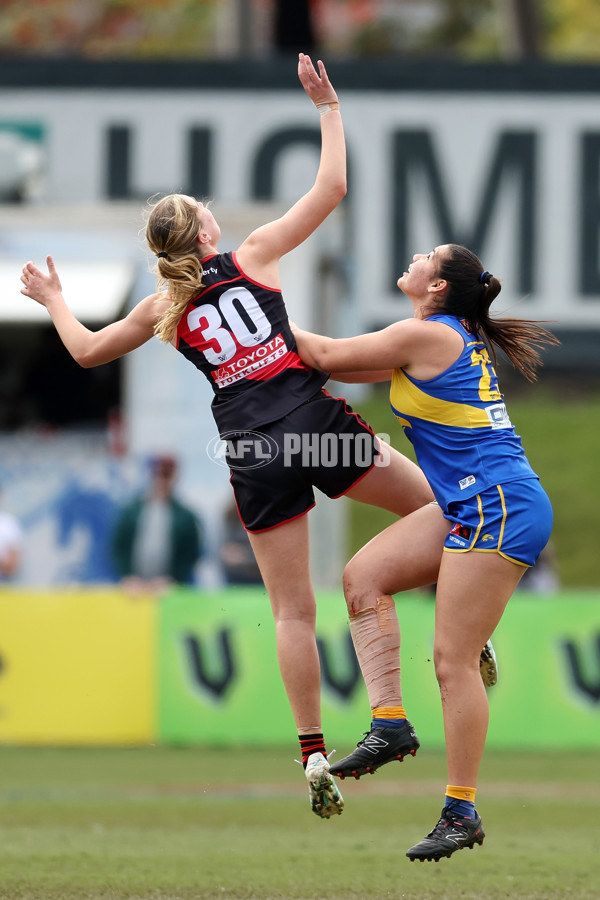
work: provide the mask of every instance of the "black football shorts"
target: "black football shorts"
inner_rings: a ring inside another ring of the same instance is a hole
[[[221,435],[226,444],[225,456],[230,470],[230,478],[240,516],[246,529],[253,533],[266,531],[307,513],[315,504],[315,487],[331,498],[342,496],[370,471],[380,454],[377,439],[369,425],[341,398],[334,398],[323,390],[280,419],[251,432],[238,432]]]

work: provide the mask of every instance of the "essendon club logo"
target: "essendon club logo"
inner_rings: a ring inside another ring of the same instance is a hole
[[[472,530],[470,527],[466,526],[456,523],[451,530],[449,534],[455,535],[463,539],[468,541],[471,536]]]

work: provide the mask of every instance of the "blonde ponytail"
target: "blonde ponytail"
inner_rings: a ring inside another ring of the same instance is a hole
[[[153,270],[157,280],[157,289],[172,302],[156,323],[155,333],[161,341],[168,343],[173,340],[180,319],[187,305],[198,293],[202,286],[203,269],[198,252],[197,238],[201,227],[197,206],[182,194],[171,194],[161,199],[151,208],[146,225],[146,239],[150,249],[158,258]]]

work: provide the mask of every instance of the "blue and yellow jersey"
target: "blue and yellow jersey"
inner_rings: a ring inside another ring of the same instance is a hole
[[[493,485],[536,477],[524,453],[521,441],[510,421],[486,345],[478,336],[470,334],[455,316],[435,315],[428,318],[428,322],[442,322],[457,331],[464,338],[464,349],[456,362],[435,378],[423,381],[412,378],[402,369],[395,369],[391,382],[390,401],[392,409],[414,447],[418,463],[428,479],[440,506],[445,510],[451,502],[473,496]]]

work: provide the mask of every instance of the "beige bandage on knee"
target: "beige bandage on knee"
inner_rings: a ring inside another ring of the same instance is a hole
[[[350,628],[355,650],[367,690],[371,709],[387,706],[402,706],[402,699],[400,677],[400,630],[393,597],[387,595],[377,598],[376,606],[363,609],[350,616]]]

